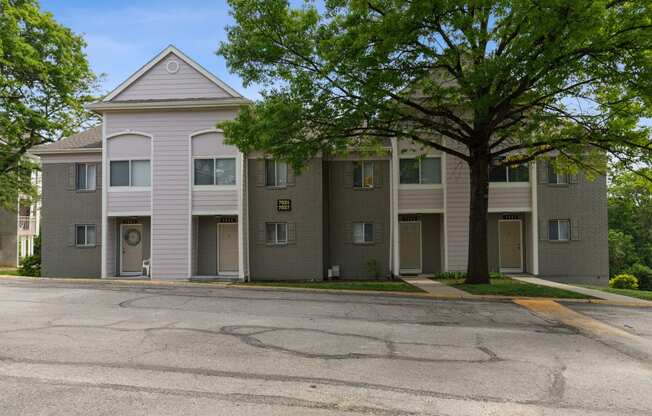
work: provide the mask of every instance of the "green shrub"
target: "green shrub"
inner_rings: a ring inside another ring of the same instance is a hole
[[[436,279],[446,280],[457,279],[466,279],[468,273],[464,272],[443,272],[435,276]],[[505,277],[503,273],[497,272],[490,272],[490,279],[496,279]]]
[[[638,281],[638,288],[641,290],[652,290],[652,270],[651,268],[639,263],[637,263],[628,269],[628,274],[634,275]]]
[[[21,261],[20,265],[18,269],[18,274],[22,276],[27,276],[40,277],[41,273],[41,241],[40,236],[36,236],[34,243],[34,254],[29,256],[23,257]]]
[[[609,286],[613,288],[624,289],[638,289],[638,282],[635,276],[628,274],[624,273],[616,276],[609,281]]]

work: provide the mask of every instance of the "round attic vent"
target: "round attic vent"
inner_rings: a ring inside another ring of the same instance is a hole
[[[179,62],[175,60],[169,60],[166,65],[166,69],[168,73],[173,74],[177,73],[179,69]]]

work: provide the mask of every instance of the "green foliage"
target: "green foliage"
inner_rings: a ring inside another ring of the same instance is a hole
[[[632,275],[636,277],[638,281],[638,286],[640,290],[652,290],[652,268],[639,263],[635,263],[631,268],[630,267],[627,273]]]
[[[465,272],[443,272],[435,276],[435,279],[440,280],[462,279],[466,278],[468,274]],[[489,272],[490,279],[500,279],[506,277],[500,272]]]
[[[28,185],[24,154],[32,146],[67,136],[89,119],[89,113],[85,111],[83,105],[92,99],[91,92],[96,86],[96,78],[90,69],[83,50],[85,43],[83,39],[55,21],[51,13],[40,11],[37,0],[0,0],[0,179],[0,203],[10,207],[15,203],[17,193],[33,194],[34,190]]]
[[[635,276],[628,274],[624,273],[616,276],[609,281],[609,287],[613,288],[622,289],[638,289],[638,282]]]
[[[18,269],[18,273],[23,276],[41,277],[41,236],[36,236],[34,243],[34,254],[29,256],[23,257],[21,261],[20,265]]]

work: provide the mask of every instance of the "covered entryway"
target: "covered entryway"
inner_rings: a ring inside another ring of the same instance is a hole
[[[121,243],[120,248],[121,250],[120,275],[140,275],[142,271],[143,257],[143,225],[139,223],[123,223],[120,227]]]
[[[499,221],[499,257],[500,271],[505,272],[523,272],[523,262],[522,243],[523,239],[522,232],[522,221],[519,219],[503,219]]]
[[[421,221],[413,219],[405,221],[399,221],[400,265],[400,274],[418,274],[422,272],[422,226]]]
[[[218,242],[218,251],[217,255],[218,263],[218,274],[231,275],[238,275],[238,265],[239,261],[238,256],[238,223],[219,223],[217,228],[218,232],[217,240]]]
[[[192,278],[201,278],[234,280],[240,276],[240,241],[239,218],[235,215],[203,215],[199,216],[193,216],[192,235]]]

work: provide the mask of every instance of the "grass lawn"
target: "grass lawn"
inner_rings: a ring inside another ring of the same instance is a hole
[[[475,295],[491,295],[512,296],[535,297],[565,298],[588,299],[593,297],[578,293],[556,288],[547,287],[518,281],[503,277],[501,278],[495,278],[491,279],[491,284],[469,285],[463,283],[464,279],[440,279],[441,282]]]
[[[596,289],[611,293],[643,299],[652,301],[652,291],[645,290],[625,289],[619,289],[607,287],[587,286],[593,289]]]
[[[423,292],[422,290],[401,281],[391,281],[376,280],[372,281],[334,281],[312,282],[272,281],[257,281],[237,284],[242,285],[263,286],[320,289],[351,290],[366,290],[375,291],[398,292]]]
[[[6,268],[0,267],[0,275],[8,275],[17,276],[19,275],[16,268]]]

